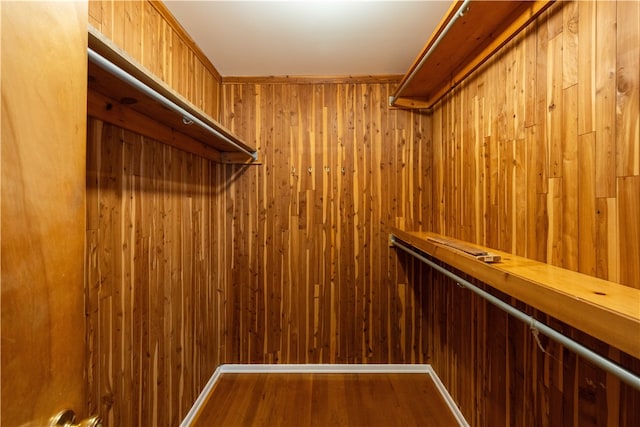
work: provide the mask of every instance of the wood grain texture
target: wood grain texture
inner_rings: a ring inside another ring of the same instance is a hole
[[[90,0],[89,5],[89,23],[159,78],[215,120],[219,119],[219,97],[221,77],[215,68],[171,14],[162,2],[151,0]]]
[[[400,217],[407,226],[418,227],[431,221],[428,211],[414,208],[427,203],[426,188],[428,117],[415,113],[387,110],[385,105],[390,89],[389,84],[224,84],[223,89],[225,125],[232,131],[244,136],[250,144],[253,137],[264,165],[244,172],[227,195],[234,221],[230,225],[233,238],[231,258],[241,257],[231,275],[233,303],[228,333],[225,360],[229,362],[354,363],[420,360],[422,355],[414,353],[419,336],[403,331],[405,325],[411,325],[416,312],[405,307],[415,305],[408,289],[395,279],[398,273],[393,257],[387,246],[387,233]],[[230,168],[229,175],[235,175],[239,172]]]
[[[226,282],[225,270],[219,267],[229,260],[218,256],[211,233],[225,221],[215,200],[229,180],[208,161],[97,120],[90,118],[87,135],[87,221],[86,280],[89,410],[99,413],[107,425],[178,425],[219,362],[219,323],[222,283]]]
[[[1,395],[0,424],[8,426],[47,425],[50,417],[66,408],[73,408],[81,417],[87,415],[83,407],[85,386],[83,373],[85,365],[83,298],[84,198],[84,168],[86,115],[87,39],[87,7],[81,2],[71,3],[2,2],[0,23],[2,46],[1,76],[1,232]],[[47,28],[47,37],[42,36],[42,28]]]
[[[404,106],[411,108],[430,108],[461,81],[482,65],[538,15],[552,3],[546,0],[532,1],[484,1],[470,2],[465,11],[460,11],[463,1],[459,0],[452,3],[449,9],[401,81],[402,92],[394,93],[399,102],[394,101],[393,105]],[[444,35],[445,28],[453,22],[452,28]]]
[[[385,427],[419,425],[450,427],[459,426],[431,378],[428,374],[292,374],[271,373],[267,374],[223,374],[193,425],[198,426],[226,425],[231,426],[376,426]]]
[[[442,281],[419,263],[400,257],[387,245],[390,227],[434,231],[594,275],[631,286],[639,281],[634,270],[617,255],[637,250],[637,176],[617,177],[614,163],[630,145],[615,137],[620,121],[633,129],[634,104],[625,97],[620,111],[608,61],[581,61],[585,55],[612,55],[609,45],[585,51],[582,22],[591,23],[594,31],[612,33],[611,21],[598,12],[611,1],[577,6],[578,31],[577,48],[562,54],[564,26],[576,20],[566,18],[560,1],[434,108],[433,115],[387,109],[386,102],[396,82],[230,81],[221,88],[221,123],[259,150],[262,166],[216,165],[97,121],[89,123],[87,250],[91,405],[101,407],[109,424],[168,425],[182,417],[219,363],[303,363],[432,362],[473,425],[552,425],[637,423],[638,396],[561,348],[543,342],[548,353],[540,353],[525,324],[518,324],[456,288],[428,285]],[[636,360],[558,323],[559,327],[638,371]],[[164,32],[146,31],[143,46],[173,42]],[[174,59],[170,70],[189,69],[189,59]],[[577,74],[563,63],[578,56]],[[142,23],[155,29],[149,8]],[[628,31],[622,20],[616,31]],[[626,53],[638,56],[637,46]]]
[[[207,158],[215,159],[215,153],[219,151],[218,160],[222,161],[228,153],[235,157],[240,153],[245,153],[245,164],[254,150],[225,129],[216,121],[142,66],[126,52],[114,44],[95,28],[89,27],[89,47],[93,56],[88,66],[88,81],[89,91],[92,95],[89,100],[87,114],[100,119],[160,140],[168,144],[199,155],[205,153]],[[100,58],[131,77],[130,81],[125,81],[93,62]],[[158,121],[157,130],[149,125],[149,121]],[[185,114],[200,125],[185,121]],[[141,122],[136,118],[141,115],[148,117]],[[158,137],[158,133],[167,135]],[[101,96],[103,101],[97,102]],[[129,108],[130,114],[125,113]],[[194,143],[191,139],[198,141]]]
[[[423,362],[425,348],[418,326],[423,316],[387,242],[389,229],[400,221],[411,228],[430,223],[429,209],[414,209],[428,204],[426,175],[430,129],[428,115],[386,110],[390,84],[225,85],[229,127],[258,145],[264,165],[248,167],[214,164],[97,120],[89,120],[87,168],[87,280],[90,408],[102,414],[108,425],[172,425],[184,415],[217,366],[226,362],[304,363],[363,362]]]
[[[640,232],[619,205],[631,195],[626,178],[637,177],[639,97],[637,82],[640,51],[636,42],[638,31],[638,8],[636,2],[558,2],[545,12],[524,32],[503,49],[481,69],[443,99],[434,109],[433,158],[432,162],[434,195],[432,199],[434,227],[430,230],[577,271],[584,271],[612,281],[636,287],[640,279],[634,271],[637,262],[620,261],[628,251],[629,241],[640,241]],[[465,148],[471,139],[484,138],[484,181],[471,175],[473,161],[457,152],[457,147]],[[524,111],[531,115],[522,122],[517,108],[512,108],[509,93],[522,94],[516,104],[535,98],[536,107]],[[471,218],[466,210],[470,202],[485,214]],[[484,201],[470,197],[464,190],[478,187],[477,193],[486,195]],[[536,60],[523,60],[523,53],[532,54],[534,49]],[[524,153],[519,152],[521,134],[526,144]],[[594,32],[599,34],[595,51],[592,45]],[[518,78],[520,74],[535,80],[535,84]],[[469,228],[483,231],[479,234],[467,233]],[[480,117],[475,124],[464,117]]]
[[[633,287],[640,283],[640,275],[637,271],[638,209],[636,122],[640,112],[634,105],[640,93],[635,88],[636,66],[640,53],[637,42],[637,5],[633,2],[558,2],[434,108],[431,171],[432,228],[422,228],[499,249],[531,258]],[[546,353],[540,352],[526,325],[511,320],[443,278],[399,254],[411,287],[422,296],[421,310],[428,313],[421,326],[431,362],[472,425],[636,425],[639,421],[633,408],[640,395],[556,344],[541,341]],[[550,318],[551,325],[639,373],[640,361]],[[503,89],[524,95],[517,102],[526,102],[524,177],[518,178],[518,131],[517,113],[512,115],[508,95]],[[479,137],[483,140],[481,180],[469,173],[469,160],[456,149]],[[466,206],[471,201],[482,213],[471,226],[482,233],[468,233]],[[513,69],[524,51],[524,82],[512,81]],[[463,189],[479,186],[484,197],[474,200]],[[535,310],[505,295],[501,297],[534,314]],[[521,229],[521,216],[525,216],[526,233],[518,234]],[[640,307],[640,301],[632,297],[631,307]],[[514,240],[525,239],[524,246],[514,245]],[[632,342],[637,334],[631,333],[625,338]],[[475,122],[464,118],[479,117]]]
[[[402,244],[411,246],[459,270],[467,272],[497,290],[504,293],[554,317],[637,358],[640,358],[640,341],[632,338],[640,335],[640,292],[630,287],[588,276],[565,269],[476,245],[471,246],[464,242],[428,232],[409,232],[394,228],[393,234]],[[489,251],[501,257],[501,261],[497,263],[486,263],[467,253],[458,249],[460,247],[472,247],[485,252]],[[631,253],[637,251],[630,242]]]
[[[638,424],[640,415],[635,407],[640,400],[640,393],[585,361],[558,344],[542,336],[537,340],[531,332],[530,325],[516,320],[439,273],[423,266],[409,255],[399,252],[398,256],[412,279],[409,286],[422,297],[419,303],[427,314],[423,326],[430,362],[471,426],[516,425],[520,426],[559,425],[626,426],[630,427]],[[534,309],[458,272],[478,286],[524,311],[576,340],[610,358],[635,373],[640,373],[640,361],[610,348],[604,344]]]

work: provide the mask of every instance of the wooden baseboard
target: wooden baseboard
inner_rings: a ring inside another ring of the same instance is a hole
[[[435,372],[429,364],[308,364],[228,364],[219,366],[209,380],[180,425],[180,427],[187,427],[191,426],[201,408],[205,403],[215,384],[224,373],[241,373],[246,374],[269,373],[308,373],[333,374],[366,373],[423,373],[431,376],[438,390],[461,427],[470,427],[453,399]]]

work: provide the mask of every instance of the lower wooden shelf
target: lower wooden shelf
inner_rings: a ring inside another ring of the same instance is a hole
[[[446,237],[434,233],[422,232],[410,232],[394,228],[391,233],[397,239],[467,274],[476,278],[500,291],[552,316],[561,321],[635,357],[640,359],[640,290],[514,255],[474,245],[501,256],[501,262],[489,264],[482,262],[463,252],[427,239]],[[464,244],[468,242],[457,241]]]

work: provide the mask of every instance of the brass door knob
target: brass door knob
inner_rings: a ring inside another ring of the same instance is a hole
[[[52,418],[50,422],[49,427],[102,427],[102,422],[100,416],[92,416],[83,420],[76,424],[76,417],[74,411],[68,409],[59,413]]]

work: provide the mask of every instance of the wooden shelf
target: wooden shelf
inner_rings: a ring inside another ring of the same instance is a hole
[[[90,61],[88,65],[88,115],[153,138],[182,150],[222,163],[256,163],[251,153],[256,151],[183,97],[139,64],[125,52],[116,46],[96,29],[89,26],[89,48],[99,55],[137,80],[161,96],[189,113],[221,135],[217,135],[195,123],[187,124],[183,121],[183,115],[169,108],[155,98]],[[237,147],[229,142],[225,138],[233,142]],[[239,147],[250,153],[245,153]]]
[[[463,1],[454,2],[398,86],[403,90],[394,95],[393,106],[407,108],[430,108],[450,90],[477,68],[551,4],[551,0],[519,1],[488,1],[478,0],[470,2],[468,10],[451,27],[423,64],[419,64],[448,24],[454,19]]]
[[[426,239],[445,237],[437,234],[422,232],[410,232],[394,229],[392,235],[411,246],[533,307],[635,357],[640,359],[640,290],[611,282],[492,249],[483,248],[502,257],[502,262],[489,264],[479,261],[463,252]]]

